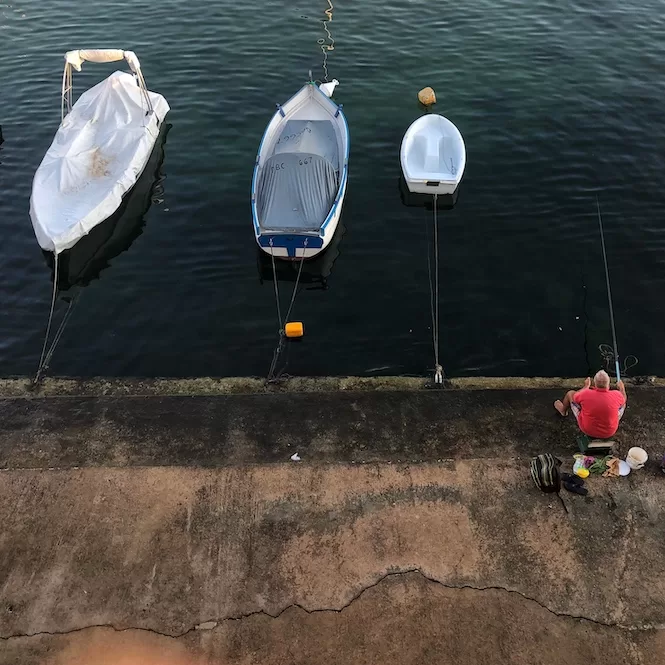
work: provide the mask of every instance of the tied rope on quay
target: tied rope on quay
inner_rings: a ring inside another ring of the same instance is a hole
[[[50,346],[48,345],[58,291],[59,270],[58,253],[54,251],[54,263],[53,286],[52,296],[50,309],[43,346],[37,371],[32,383],[33,389],[40,383],[47,371],[54,353],[78,300],[79,293],[78,292],[68,300],[68,306],[60,323]]]

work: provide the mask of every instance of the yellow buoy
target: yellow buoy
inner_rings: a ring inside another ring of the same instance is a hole
[[[304,326],[302,322],[295,321],[297,322],[287,322],[285,326],[285,334],[287,338],[298,338],[304,336]]]
[[[418,95],[418,99],[423,106],[428,106],[432,105],[436,103],[436,98],[435,91],[430,87],[426,87],[419,91]]]

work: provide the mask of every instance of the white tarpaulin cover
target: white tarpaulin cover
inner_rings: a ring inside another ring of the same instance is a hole
[[[34,178],[31,200],[30,213],[37,238],[41,248],[58,253],[71,247],[92,228],[110,216],[120,205],[123,195],[133,186],[146,164],[159,133],[159,127],[170,108],[164,97],[156,93],[148,93],[155,112],[147,114],[146,103],[133,75],[122,72],[115,72],[105,80],[82,94],[62,123]]]

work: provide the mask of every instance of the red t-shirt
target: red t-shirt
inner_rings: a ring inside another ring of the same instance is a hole
[[[578,418],[578,423],[581,430],[589,436],[597,438],[608,438],[614,435],[618,428],[619,422],[619,409],[627,402],[620,390],[610,390],[606,388],[586,388],[574,394],[573,401],[581,407],[581,412]]]

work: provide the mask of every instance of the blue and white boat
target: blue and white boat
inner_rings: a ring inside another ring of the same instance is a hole
[[[253,224],[257,242],[263,251],[275,257],[290,260],[315,257],[331,242],[339,221],[348,180],[349,135],[347,122],[342,110],[331,98],[337,80],[320,86],[312,82],[308,83],[286,103],[278,108],[267,127],[259,147],[253,174],[251,200]]]

